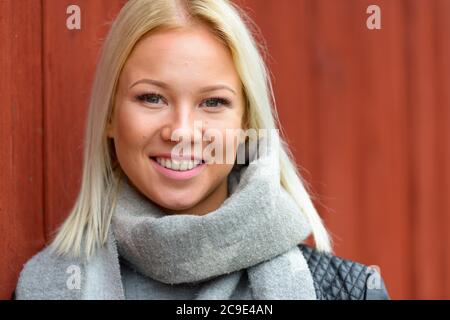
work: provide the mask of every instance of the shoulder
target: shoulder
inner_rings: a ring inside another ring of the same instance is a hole
[[[382,277],[376,269],[362,264],[327,253],[320,252],[309,246],[301,244],[297,246],[303,253],[313,276],[314,284],[316,291],[317,298],[321,300],[361,300],[365,299],[370,300],[377,300],[390,299]]]
[[[66,289],[66,282],[70,274],[68,274],[68,268],[76,262],[72,260],[58,256],[52,253],[49,246],[47,246],[30,258],[24,265],[20,273],[15,290],[13,294],[13,298],[19,300],[57,299],[61,296],[60,291]]]

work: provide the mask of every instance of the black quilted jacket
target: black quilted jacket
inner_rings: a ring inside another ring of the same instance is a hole
[[[312,273],[317,297],[320,300],[385,300],[390,298],[380,274],[374,268],[370,268],[364,265],[329,254],[321,253],[310,247],[305,245],[299,245],[308,263],[308,265]]]
[[[317,297],[320,300],[358,300],[389,299],[389,297],[383,281],[379,273],[374,269],[358,263],[329,254],[321,253],[310,247],[303,244],[298,246],[303,253],[312,273]],[[12,299],[15,299],[15,292],[13,292]]]

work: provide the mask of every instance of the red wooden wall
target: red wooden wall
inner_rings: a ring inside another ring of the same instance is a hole
[[[269,49],[268,63],[271,68],[279,114],[287,137],[305,177],[311,185],[316,204],[333,235],[336,254],[368,264],[378,265],[392,297],[397,299],[450,298],[450,250],[450,235],[446,228],[450,226],[450,122],[450,0],[267,0],[236,0],[257,23]],[[109,25],[126,0],[20,0],[0,0],[0,235],[0,298],[7,299],[14,288],[23,263],[43,246],[73,204],[80,182],[83,137],[88,99],[98,52]],[[72,3],[81,7],[81,30],[69,30],[65,27],[66,9]],[[381,7],[382,30],[368,30],[366,9],[372,3]]]

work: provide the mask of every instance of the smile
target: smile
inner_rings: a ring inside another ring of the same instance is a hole
[[[183,180],[192,178],[199,174],[207,165],[201,160],[172,160],[168,158],[158,157],[150,157],[151,162],[160,173],[169,178],[177,180]]]

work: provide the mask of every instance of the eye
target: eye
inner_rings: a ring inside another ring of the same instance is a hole
[[[153,93],[146,93],[136,96],[136,98],[137,100],[142,102],[154,104],[158,104],[160,98],[162,101],[163,97],[163,96],[159,94]]]
[[[204,102],[206,107],[215,108],[217,108],[221,106],[229,106],[231,103],[228,99],[219,97],[214,97],[204,100]]]

